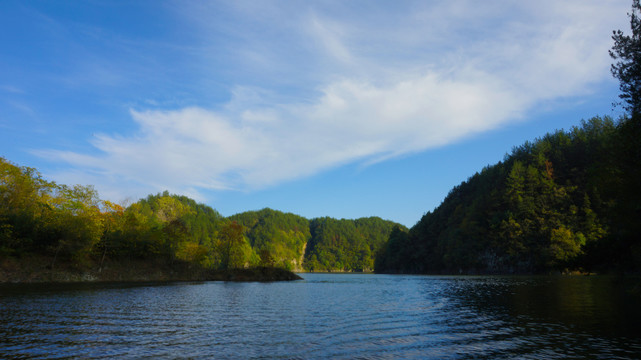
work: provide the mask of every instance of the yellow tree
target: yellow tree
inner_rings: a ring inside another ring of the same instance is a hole
[[[185,224],[184,217],[192,213],[192,210],[173,196],[166,195],[158,198],[154,213],[162,225],[163,232],[165,237],[164,242],[166,252],[172,262],[177,258],[181,258],[181,249],[185,248],[190,239],[189,230]]]
[[[55,232],[58,236],[52,267],[60,253],[70,256],[76,263],[82,265],[86,260],[91,251],[100,240],[103,233],[103,218],[100,208],[100,201],[97,191],[91,186],[76,185],[72,187],[62,185],[57,187],[55,196],[51,198],[50,203],[54,210],[53,220]]]
[[[49,243],[38,235],[42,232],[43,224],[48,217],[50,210],[48,203],[52,191],[56,187],[55,183],[44,180],[38,172],[32,168],[17,166],[0,157],[0,252],[9,253],[45,248]]]

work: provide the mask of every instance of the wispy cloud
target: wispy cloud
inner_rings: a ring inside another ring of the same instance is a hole
[[[108,174],[157,190],[165,188],[198,196],[200,191],[210,189],[256,189],[315,174],[326,169],[349,163],[370,163],[448,144],[523,118],[534,107],[547,100],[584,94],[608,78],[610,31],[619,26],[627,5],[619,2],[587,1],[520,3],[496,1],[483,3],[450,1],[426,5],[422,2],[405,4],[403,8],[382,8],[383,2],[366,2],[359,8],[336,14],[329,5],[303,8],[298,2],[290,13],[275,5],[262,23],[253,23],[254,29],[265,27],[282,38],[252,35],[237,28],[205,25],[211,9],[183,12],[195,22],[206,40],[197,56],[202,62],[216,58],[215,51],[224,53],[228,77],[234,81],[231,101],[169,110],[137,109],[130,112],[139,129],[133,134],[100,134],[91,141],[100,154],[86,155],[57,150],[38,152],[97,174]],[[251,8],[241,5],[225,11],[246,20]],[[223,70],[200,67],[203,77],[214,78]],[[232,28],[237,45],[221,40]],[[299,95],[281,91],[282,86],[302,90]],[[265,73],[254,81],[241,73]]]
[[[25,94],[25,92],[23,89],[10,85],[0,85],[0,90],[7,93],[14,94]]]
[[[353,62],[353,58],[351,53],[345,44],[341,40],[342,36],[341,32],[340,25],[325,21],[322,21],[313,16],[310,21],[312,34],[319,40],[327,54],[340,62],[349,64]]]

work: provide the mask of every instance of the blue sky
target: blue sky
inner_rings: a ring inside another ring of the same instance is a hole
[[[609,73],[612,29],[629,30],[630,0],[506,1],[85,1],[6,1],[0,3],[0,156],[20,165],[35,167],[47,178],[63,184],[93,184],[104,199],[125,202],[165,190],[189,196],[227,215],[268,207],[309,217],[352,218],[378,216],[412,226],[426,212],[438,206],[451,188],[483,168],[501,160],[513,147],[557,129],[567,129],[595,115],[620,115],[610,104],[617,100],[618,84]]]

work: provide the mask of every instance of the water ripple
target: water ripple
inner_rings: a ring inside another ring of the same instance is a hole
[[[587,285],[580,282],[545,278],[507,277],[453,277],[305,274],[306,280],[292,283],[183,283],[159,285],[96,285],[46,289],[39,287],[0,287],[0,358],[14,359],[27,358],[49,359],[66,358],[156,358],[367,359],[425,358],[430,359],[485,359],[518,358],[530,359],[579,358],[638,358],[641,351],[639,312],[607,282],[596,280]]]

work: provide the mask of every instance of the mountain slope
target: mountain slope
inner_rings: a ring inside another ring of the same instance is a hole
[[[438,273],[535,273],[569,269],[593,270],[610,268],[633,269],[641,264],[641,246],[633,229],[639,228],[638,200],[633,184],[633,174],[638,172],[638,159],[628,160],[630,143],[638,141],[625,130],[631,123],[630,119],[623,119],[617,123],[608,118],[596,117],[567,132],[558,131],[516,148],[502,162],[484,169],[453,189],[433,212],[429,212],[408,232],[394,231],[377,257],[376,272]]]

